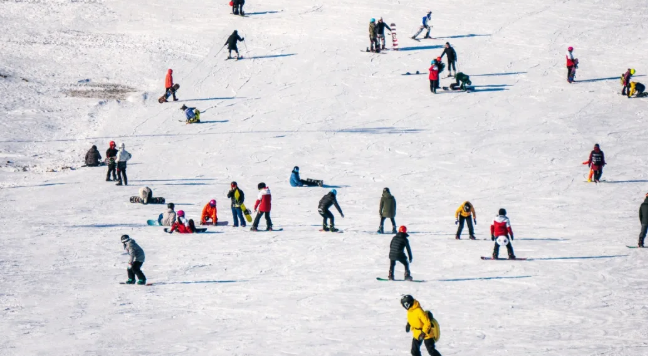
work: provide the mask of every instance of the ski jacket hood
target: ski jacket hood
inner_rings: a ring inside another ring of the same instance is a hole
[[[417,300],[414,300],[413,304],[407,311],[407,319],[412,331],[414,339],[418,339],[422,332],[425,334],[425,339],[433,339],[432,326],[432,322],[429,317],[428,313],[424,311],[420,304]]]
[[[258,210],[260,212],[270,212],[271,210],[271,198],[272,200],[271,193],[269,187],[265,187],[260,190],[258,194],[257,199],[255,203],[255,210]]]
[[[396,201],[394,197],[391,193],[387,191],[383,191],[379,207],[379,213],[381,217],[388,218],[394,218],[396,215]]]

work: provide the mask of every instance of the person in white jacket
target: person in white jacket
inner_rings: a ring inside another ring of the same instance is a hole
[[[123,185],[127,185],[127,174],[126,176],[127,161],[131,159],[132,155],[125,150],[125,144],[121,143],[119,150],[116,157],[117,167],[117,172],[119,180],[117,184],[115,184],[119,186]]]

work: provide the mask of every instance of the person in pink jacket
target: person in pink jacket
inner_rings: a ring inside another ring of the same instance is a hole
[[[429,75],[430,85],[430,89],[433,94],[436,94],[436,88],[438,87],[439,73],[439,69],[437,65],[437,60],[435,59],[431,61],[431,66],[429,69],[430,73]]]

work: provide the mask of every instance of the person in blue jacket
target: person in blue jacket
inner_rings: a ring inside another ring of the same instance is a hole
[[[418,32],[413,36],[410,38],[417,40],[417,36],[422,33],[426,28],[427,30],[426,34],[424,38],[424,39],[431,38],[430,35],[431,26],[430,23],[432,12],[433,11],[429,11],[422,19],[421,25]]]
[[[323,181],[321,180],[314,180],[309,178],[305,180],[300,179],[299,171],[299,167],[295,166],[291,174],[290,181],[290,185],[294,187],[311,186],[323,186]]]

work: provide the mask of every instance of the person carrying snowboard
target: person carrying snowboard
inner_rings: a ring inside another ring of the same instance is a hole
[[[336,189],[332,189],[330,192],[323,196],[319,202],[318,206],[318,210],[319,214],[323,217],[323,231],[328,231],[335,232],[339,231],[334,224],[334,216],[329,209],[334,205],[340,214],[343,219],[344,215],[337,201],[336,197],[337,193]],[[329,219],[331,220],[330,227],[326,225]]]
[[[376,24],[377,40],[381,50],[385,50],[386,41],[384,32],[386,27],[387,30],[392,31],[390,27],[384,22],[382,16],[378,21],[377,26]]]
[[[390,264],[388,279],[390,280],[394,280],[394,270],[396,262],[400,262],[405,267],[404,280],[409,281],[413,281],[410,272],[409,265],[412,261],[413,257],[409,243],[407,229],[405,226],[400,226],[397,234],[392,239],[390,243],[390,250],[389,254]],[[404,250],[407,250],[407,257],[405,254]]]
[[[430,85],[430,89],[433,94],[436,94],[436,90],[439,84],[439,69],[437,65],[437,60],[435,59],[431,61],[431,66],[429,69],[430,73],[429,75]]]
[[[145,254],[142,248],[137,244],[135,240],[131,239],[128,235],[121,235],[121,241],[125,249],[129,256],[129,261],[127,271],[128,275],[128,279],[124,284],[135,284],[135,276],[137,276],[137,284],[142,285],[146,285],[146,278],[141,269],[142,266],[145,260]]]
[[[431,38],[430,35],[431,27],[430,23],[431,19],[432,11],[429,11],[422,19],[422,23],[419,30],[415,35],[411,37],[412,39],[417,40],[417,36],[423,32],[423,30],[427,29],[426,35],[425,35],[424,39]]]
[[[648,193],[647,193],[644,201],[641,205],[639,211],[639,217],[641,225],[641,229],[638,242],[638,247],[643,248],[644,246],[644,241],[648,232]]]
[[[174,88],[173,74],[173,70],[172,69],[168,69],[167,74],[165,80],[165,87],[166,89],[165,94],[165,98],[168,98],[171,94],[173,97],[173,101],[177,101],[176,92]],[[166,101],[166,99],[163,100]]]
[[[218,220],[217,213],[217,204],[215,199],[211,199],[210,202],[205,205],[202,211],[201,218],[201,225],[207,225],[209,221],[211,225],[217,225]]]
[[[460,73],[456,73],[455,77],[456,83],[454,83],[450,84],[450,88],[453,90],[460,90],[467,91],[470,85],[472,85],[472,82],[470,81],[470,77],[462,72],[458,72]]]
[[[472,241],[476,239],[474,232],[473,221],[476,226],[476,212],[473,205],[469,201],[465,201],[456,211],[455,216],[456,219],[455,224],[459,225],[456,235],[456,239],[460,239],[461,234],[465,223],[467,221],[469,232],[469,237]]]
[[[645,88],[645,87],[642,83],[634,82],[630,82],[629,90],[627,92],[627,97],[630,98],[633,96],[638,97],[642,97],[647,96],[644,94]]]
[[[377,38],[377,29],[376,22],[374,18],[371,18],[369,26],[370,51],[373,52],[380,52],[380,49]]]
[[[187,124],[198,123],[200,122],[200,111],[194,107],[188,107],[184,105],[180,108],[185,114],[186,118],[186,122]]]
[[[89,167],[98,167],[102,158],[98,150],[96,145],[93,145],[90,150],[86,153],[85,158],[85,165]]]
[[[176,213],[174,210],[174,203],[168,203],[167,206],[167,211],[163,213],[160,214],[158,218],[158,223],[162,226],[172,226],[176,221]]]
[[[125,144],[121,142],[120,148],[118,152],[116,157],[117,167],[117,173],[119,180],[117,184],[115,184],[119,186],[124,185],[128,185],[127,182],[126,167],[127,169],[127,161],[133,158],[131,154],[125,150]]]
[[[447,55],[447,59],[448,67],[449,72],[447,77],[453,77],[452,72],[454,69],[455,75],[455,77],[457,73],[456,68],[457,55],[454,49],[449,43],[450,42],[446,42],[444,50],[441,55],[441,59],[445,55]]]
[[[118,152],[115,141],[110,141],[109,146],[106,152],[106,160],[108,165],[108,169],[106,177],[106,181],[117,181],[116,171],[116,167],[117,165],[116,161],[116,157]],[[110,178],[112,173],[112,179]]]
[[[302,180],[300,177],[299,170],[299,166],[295,166],[292,171],[291,173],[290,180],[290,184],[292,187],[313,186],[320,186],[320,188],[323,184],[323,180],[315,180],[308,178],[306,180]]]
[[[574,80],[575,73],[575,69],[577,69],[578,63],[578,59],[574,57],[573,52],[573,47],[569,46],[566,55],[567,77],[567,81],[571,84]]]
[[[387,218],[389,218],[391,222],[392,226],[392,233],[397,233],[396,228],[395,218],[396,212],[396,201],[392,194],[390,193],[390,189],[386,187],[383,191],[379,207],[379,214],[381,218],[378,233],[383,234],[384,232],[384,223]]]
[[[500,244],[506,245],[509,259],[516,259],[511,242],[514,238],[509,219],[506,215],[507,213],[505,209],[501,208],[492,223],[490,228],[491,232],[491,240],[495,242],[492,258],[497,260],[499,257],[499,252]]]
[[[261,217],[265,215],[266,225],[266,231],[272,231],[272,223],[270,215],[271,209],[271,200],[272,198],[270,189],[266,185],[266,184],[262,182],[258,184],[258,188],[259,192],[255,203],[254,210],[257,214],[256,215],[252,226],[250,231],[258,231],[258,226],[260,222]]]
[[[237,30],[234,30],[225,43],[227,46],[228,44],[228,49],[229,53],[227,59],[232,59],[231,52],[235,50],[237,57],[236,56],[237,61],[240,58],[238,49],[237,45],[238,41],[244,41],[244,38],[240,37]]]
[[[588,161],[583,162],[583,164],[587,164],[590,168],[590,174],[588,178],[588,182],[592,182],[592,176],[593,174],[593,179],[595,183],[599,183],[603,172],[603,166],[606,165],[604,153],[600,148],[598,143],[594,145],[594,149],[591,152]]]
[[[243,7],[245,3],[245,0],[233,0],[233,14],[236,15],[244,16],[245,14],[243,10]]]
[[[429,311],[424,311],[419,302],[410,295],[406,295],[401,298],[401,304],[407,311],[407,322],[405,330],[408,334],[411,330],[413,334],[411,353],[414,356],[421,356],[420,348],[422,344],[424,344],[430,356],[442,356],[436,349],[435,346],[439,333],[439,331],[432,330],[435,328],[435,322],[432,313]]]
[[[239,219],[241,227],[246,227],[246,224],[241,206],[244,202],[245,198],[244,192],[238,187],[237,182],[233,181],[231,184],[231,190],[227,193],[227,197],[231,199],[231,209],[233,217],[233,227],[239,227]]]
[[[635,69],[630,69],[630,68],[622,75],[621,80],[621,82],[623,86],[622,93],[622,95],[626,95],[630,88],[631,79],[634,74],[636,73]]]

